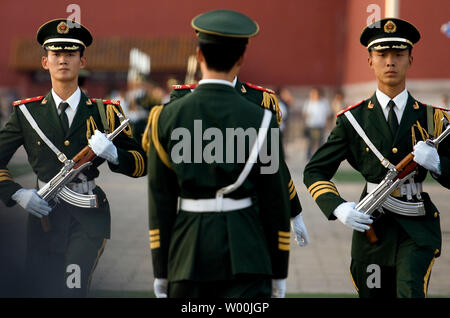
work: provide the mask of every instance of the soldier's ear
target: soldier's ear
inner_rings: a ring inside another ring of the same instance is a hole
[[[199,46],[197,46],[196,49],[196,57],[198,62],[200,63],[204,61],[204,57],[202,51],[201,51]]]
[[[43,69],[47,70],[49,69],[48,66],[48,57],[46,56],[42,56],[41,60],[41,64],[43,68]]]
[[[80,64],[80,68],[83,69],[85,68],[87,61],[85,56],[82,56],[80,59],[81,63]]]
[[[370,68],[372,68],[373,61],[372,60],[372,53],[373,52],[369,51],[368,62]]]

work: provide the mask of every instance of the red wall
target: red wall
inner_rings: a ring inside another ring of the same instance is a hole
[[[8,67],[11,41],[15,36],[25,36],[34,37],[38,27],[46,21],[58,17],[67,17],[66,6],[74,2],[81,6],[81,23],[87,26],[93,34],[94,38],[115,36],[120,37],[173,36],[184,34],[195,36],[189,22],[195,15],[208,10],[222,8],[238,10],[248,15],[257,21],[261,29],[260,34],[251,41],[241,75],[245,79],[256,83],[273,85],[280,84],[294,85],[327,84],[335,84],[338,74],[334,50],[342,43],[335,35],[336,30],[343,27],[344,0],[306,1],[288,0],[270,1],[242,0],[214,1],[210,0],[180,1],[171,0],[159,1],[130,0],[126,1],[88,1],[84,0],[54,1],[49,0],[31,1],[24,6],[17,1],[9,0],[2,0],[2,17],[0,21],[0,37],[3,43],[3,48],[0,52],[0,72],[5,75],[0,78],[0,85],[17,85],[20,81],[20,77]]]
[[[18,36],[34,37],[38,27],[49,19],[68,16],[66,9],[67,5],[74,2],[81,6],[81,22],[92,31],[94,38],[105,37],[140,37],[194,35],[189,23],[195,15],[208,10],[222,8],[237,10],[247,14],[258,22],[261,28],[261,33],[250,42],[241,78],[263,85],[336,85],[374,80],[373,75],[367,65],[367,52],[359,43],[359,36],[369,14],[365,11],[369,4],[375,3],[380,5],[384,17],[384,0],[318,0],[314,1],[300,0],[229,0],[225,1],[211,0],[180,1],[172,0],[159,0],[97,1],[77,0],[61,1],[51,0],[29,1],[1,0],[0,38],[2,42],[0,53],[0,86],[19,87],[21,95],[44,88],[35,86],[26,75],[19,74],[9,67],[12,39]],[[414,50],[415,62],[410,72],[411,78],[450,78],[450,40],[440,32],[440,26],[449,20],[450,0],[400,0],[401,7],[400,16],[411,21],[419,28],[423,37]]]

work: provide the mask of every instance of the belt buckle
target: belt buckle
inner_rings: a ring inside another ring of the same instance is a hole
[[[59,153],[57,156],[58,160],[63,163],[65,163],[67,160],[67,158],[65,154],[63,153]]]

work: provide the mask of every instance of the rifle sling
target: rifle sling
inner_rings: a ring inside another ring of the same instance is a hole
[[[384,157],[381,153],[374,145],[365,133],[364,131],[357,121],[351,113],[352,112],[348,111],[344,113],[344,114],[358,134],[377,157],[380,161],[380,163],[386,168],[390,168],[388,169],[396,168],[389,161],[388,159]]]
[[[44,142],[56,155],[59,161],[63,162],[64,164],[67,160],[67,159],[66,155],[57,148],[47,137],[42,131],[24,104],[18,106],[31,126],[39,136]]]
[[[109,126],[107,122],[107,118],[105,110],[105,107],[102,99],[95,99],[99,113],[101,119],[102,125],[104,129],[105,134],[111,133],[110,132]]]

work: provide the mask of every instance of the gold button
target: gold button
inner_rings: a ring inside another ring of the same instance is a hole
[[[37,141],[37,145],[40,146],[41,144],[41,142],[39,141]]]
[[[439,214],[437,213],[439,212],[435,212],[434,214],[434,218],[437,218]]]
[[[365,148],[366,152],[369,152],[370,151],[368,147]]]
[[[398,149],[397,148],[393,148],[392,151],[394,154],[398,152]]]
[[[69,146],[70,144],[70,143],[67,139],[64,143],[65,146]]]

